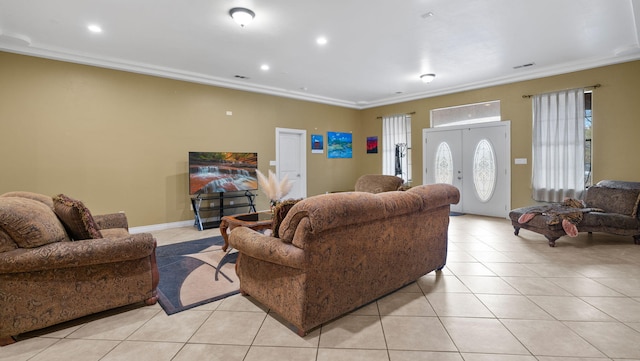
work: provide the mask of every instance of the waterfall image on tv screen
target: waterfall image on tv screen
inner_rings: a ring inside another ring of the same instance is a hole
[[[212,152],[189,152],[189,182],[190,194],[228,192],[235,191],[254,190],[258,189],[257,174],[256,175],[257,163],[257,153]]]

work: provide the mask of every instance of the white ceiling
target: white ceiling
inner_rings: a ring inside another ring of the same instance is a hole
[[[552,75],[640,59],[638,22],[640,18],[640,0],[327,0],[321,1],[297,0],[0,0],[0,50],[141,73],[360,109],[471,89]],[[250,8],[257,14],[254,21],[242,29],[229,17],[228,10],[238,6]],[[436,73],[435,81],[423,84],[418,77],[424,73]],[[104,32],[95,35],[86,29],[89,24],[99,24]],[[318,36],[325,36],[329,42],[322,47],[315,43]],[[271,66],[268,71],[260,70],[262,63]],[[529,67],[514,68],[531,62]]]

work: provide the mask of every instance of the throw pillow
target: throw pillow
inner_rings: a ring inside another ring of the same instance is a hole
[[[281,223],[284,219],[291,208],[298,202],[303,199],[290,199],[278,203],[274,208],[273,215],[272,236],[278,238],[279,236],[279,228]]]
[[[53,202],[51,197],[46,195],[41,194],[27,191],[13,191],[4,194],[0,196],[1,197],[17,197],[26,198],[42,202],[43,203],[53,210]]]
[[[5,252],[16,247],[23,248],[32,248],[56,242],[69,240],[63,226],[54,213],[50,208],[41,202],[30,199],[18,197],[0,197],[0,240],[2,244],[0,247]]]
[[[63,194],[61,194],[53,198],[54,206],[54,211],[65,227],[73,240],[95,239],[103,237],[93,217],[90,212],[81,201],[70,198]]]

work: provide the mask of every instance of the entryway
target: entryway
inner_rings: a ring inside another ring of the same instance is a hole
[[[423,129],[423,184],[444,183],[452,184],[460,190],[462,200],[456,205],[452,205],[451,210],[453,212],[502,217],[507,217],[510,206],[510,121],[500,121],[470,125]]]

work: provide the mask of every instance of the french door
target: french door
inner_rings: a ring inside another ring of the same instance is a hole
[[[424,167],[423,184],[444,183],[452,184],[460,190],[461,198],[457,205],[452,205],[451,210],[455,212],[502,217],[506,217],[510,208],[510,121],[501,121],[467,126],[423,129],[423,163]]]

